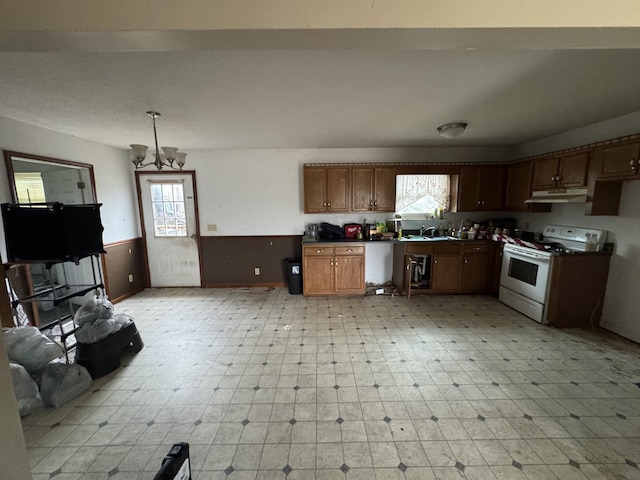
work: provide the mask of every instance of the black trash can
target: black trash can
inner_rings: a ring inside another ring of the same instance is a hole
[[[302,278],[301,263],[300,259],[294,258],[286,258],[285,260],[288,289],[290,294],[303,294],[302,285]]]

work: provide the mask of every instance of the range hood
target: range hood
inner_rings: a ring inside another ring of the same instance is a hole
[[[587,200],[587,188],[577,188],[575,189],[559,189],[547,191],[534,191],[529,199],[525,200],[525,204],[542,203],[585,203]]]

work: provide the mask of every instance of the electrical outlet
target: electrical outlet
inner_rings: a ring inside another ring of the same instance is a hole
[[[260,268],[256,267],[255,269],[254,267],[254,274],[257,276],[261,275],[260,274]]]
[[[133,274],[129,274],[128,279],[129,283],[133,283],[134,279],[134,278]]]
[[[207,225],[208,231],[212,232],[216,232],[217,230],[217,224],[209,224]]]

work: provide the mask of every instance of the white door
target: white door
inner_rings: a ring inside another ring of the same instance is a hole
[[[194,182],[191,174],[184,173],[142,174],[137,175],[138,180],[148,258],[151,287],[201,286],[195,199],[194,192]]]

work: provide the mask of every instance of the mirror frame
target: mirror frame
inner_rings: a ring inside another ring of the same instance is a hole
[[[65,166],[69,166],[81,168],[85,168],[88,170],[92,191],[92,203],[97,203],[97,196],[93,165],[84,163],[47,157],[20,152],[7,150],[3,150],[7,174],[13,204],[18,202],[15,181],[13,163],[13,157],[18,157],[31,160]]]

